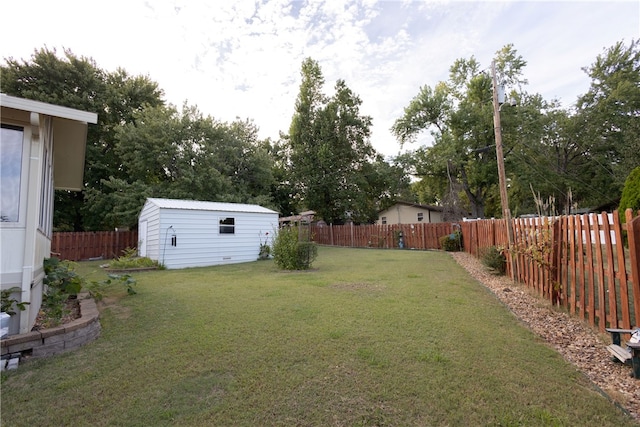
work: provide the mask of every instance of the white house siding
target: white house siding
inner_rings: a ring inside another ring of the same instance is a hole
[[[0,94],[0,116],[2,124],[22,128],[22,151],[19,192],[19,198],[10,201],[18,204],[18,219],[0,222],[0,285],[1,289],[20,288],[12,297],[28,304],[23,312],[11,317],[9,334],[29,332],[35,322],[42,300],[43,260],[50,256],[51,243],[50,236],[53,212],[53,188],[74,190],[81,189],[84,164],[84,150],[88,123],[97,123],[97,114]]]
[[[169,269],[207,266],[254,261],[258,258],[260,242],[264,242],[267,232],[269,243],[277,230],[278,224],[278,213],[253,205],[206,202],[173,201],[164,199],[149,199],[142,210],[139,221],[147,220],[147,256],[162,263]],[[234,234],[221,234],[219,220],[228,217],[235,218]],[[149,206],[158,203],[169,207],[161,207],[152,210]],[[223,207],[228,210],[214,210],[215,206]],[[176,246],[172,246],[171,241],[175,234]]]

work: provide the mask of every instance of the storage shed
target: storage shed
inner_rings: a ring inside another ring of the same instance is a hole
[[[258,259],[260,245],[266,243],[271,244],[278,227],[278,213],[258,205],[154,198],[148,198],[140,213],[138,225],[139,255],[148,257],[161,263],[169,269],[207,266],[254,261]]]

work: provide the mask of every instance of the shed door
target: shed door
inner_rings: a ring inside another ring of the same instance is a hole
[[[139,246],[138,251],[140,257],[147,257],[147,228],[148,223],[145,219],[144,221],[140,222],[139,227],[138,234]]]

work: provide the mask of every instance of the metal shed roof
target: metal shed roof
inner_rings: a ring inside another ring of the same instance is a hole
[[[261,213],[278,214],[277,212],[258,205],[248,204],[220,202],[200,201],[174,199],[152,198],[148,198],[146,203],[152,203],[161,208],[171,209],[192,210],[220,211],[231,212]]]

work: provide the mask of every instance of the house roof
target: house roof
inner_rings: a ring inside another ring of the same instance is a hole
[[[52,117],[53,121],[54,167],[54,184],[56,189],[73,190],[81,190],[83,186],[84,160],[85,160],[87,127],[88,123],[97,123],[97,114],[42,102],[15,97],[0,93],[0,103],[2,111],[3,122],[9,122],[13,119],[37,125],[32,114],[35,113]]]
[[[148,198],[146,203],[151,203],[161,208],[169,209],[192,210],[218,211],[233,212],[256,213],[260,213],[277,214],[277,212],[258,205],[250,204],[233,203],[223,202],[199,201],[192,200],[153,198]]]
[[[391,206],[383,210],[380,210],[379,213],[382,212],[387,211],[391,209],[395,206],[397,205],[401,205],[419,208],[432,211],[443,211],[443,206],[425,205],[409,202],[402,201],[398,201]]]
[[[96,124],[97,122],[97,115],[98,114],[52,104],[11,96],[4,94],[0,94],[0,105],[5,107],[47,115],[71,120],[80,122]]]

